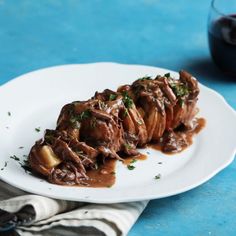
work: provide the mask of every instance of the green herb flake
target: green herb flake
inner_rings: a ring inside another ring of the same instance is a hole
[[[9,115],[7,116],[11,116],[11,112],[9,110],[7,114]]]
[[[39,127],[35,128],[36,133],[37,132],[40,132],[42,130],[40,129],[42,128]]]
[[[130,170],[131,170],[135,169],[135,166],[131,165],[129,165],[126,167]]]
[[[170,78],[170,73],[167,73],[163,75],[166,76],[164,77]]]
[[[122,93],[123,97],[123,101],[126,108],[128,109],[132,108],[133,104],[133,101],[131,97],[130,99],[130,97],[127,92],[128,91],[126,91]]]
[[[109,96],[109,100],[112,101],[116,99],[117,97],[117,95],[115,94],[110,94]]]
[[[19,149],[23,149],[25,147],[21,146],[19,147],[17,148]]]
[[[70,121],[72,123],[73,127],[79,129],[80,127],[80,123],[81,121],[90,117],[91,117],[91,112],[88,110],[86,110],[84,111],[78,115],[76,114],[71,114]]]
[[[109,174],[115,175],[117,173],[113,171]]]
[[[138,161],[136,159],[132,159],[130,162],[130,163],[134,163]]]
[[[10,158],[16,161],[20,161],[20,158],[19,158],[15,155],[11,156],[10,157]]]
[[[125,148],[129,150],[133,148],[132,147],[129,143],[124,143],[124,146],[127,147]]]
[[[54,136],[52,134],[48,133],[46,133],[44,137],[44,141],[47,143],[52,143],[54,139]]]
[[[108,188],[109,188],[113,187],[110,185],[105,186]]]
[[[151,80],[152,79],[151,76],[145,76],[138,79],[139,80],[143,81],[146,80]]]
[[[185,85],[181,83],[171,82],[170,85],[173,91],[177,97],[182,97],[186,95],[189,95],[189,93],[188,89]]]
[[[1,171],[3,171],[5,167],[7,167],[8,162],[6,160],[5,163],[3,167],[2,166]]]
[[[83,111],[78,117],[78,120],[81,121],[90,117],[91,117],[91,112],[88,110]]]
[[[154,177],[155,180],[159,180],[161,178],[161,174],[159,174]]]
[[[31,167],[30,167],[28,162],[24,160],[24,164],[20,163],[21,167],[24,169],[25,173],[32,174],[32,170]]]
[[[78,129],[80,129],[81,125],[80,122],[76,121],[73,123],[73,128]]]
[[[126,107],[125,109],[123,115],[124,118],[128,116],[128,111]]]
[[[73,125],[77,120],[77,118],[75,116],[71,116],[70,119],[70,121]]]

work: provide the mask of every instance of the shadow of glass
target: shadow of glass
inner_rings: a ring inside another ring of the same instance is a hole
[[[209,82],[219,82],[236,83],[236,77],[233,77],[225,74],[219,69],[216,66],[209,57],[204,58],[197,59],[194,61],[190,62],[183,66],[183,68],[184,68],[195,76],[201,81],[201,78],[203,78],[205,82],[206,80]]]

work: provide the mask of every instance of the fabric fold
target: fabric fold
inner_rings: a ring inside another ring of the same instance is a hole
[[[34,235],[38,236],[57,235],[93,235],[122,236],[126,235],[147,205],[148,201],[133,202],[127,203],[105,204],[97,204],[59,200],[53,199],[37,195],[29,194],[21,190],[19,190],[3,182],[0,182],[0,187],[1,191],[0,198],[0,208],[8,212],[14,213],[22,218],[17,223],[16,231],[21,235],[26,236],[30,236]]]

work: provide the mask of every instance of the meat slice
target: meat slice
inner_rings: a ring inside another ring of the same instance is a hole
[[[144,146],[147,143],[148,135],[146,126],[142,116],[141,115],[134,104],[133,104],[132,108],[128,109],[128,113],[130,117],[133,122],[135,131],[136,136],[137,134],[138,140],[137,145],[140,147]]]
[[[186,84],[189,89],[189,94],[188,99],[191,100],[195,99],[199,95],[200,89],[199,91],[198,83],[195,77],[194,77],[190,74],[187,72],[183,70],[182,70],[179,72],[180,76],[180,81],[181,81],[185,84]]]
[[[135,96],[136,105],[138,108],[138,110],[142,110],[144,115],[143,116],[144,123],[146,128],[147,138],[142,144],[149,142],[152,140],[157,140],[161,136],[165,129],[166,120],[165,105],[164,94],[160,87],[159,82],[158,84],[155,80],[151,80],[148,76],[148,78],[143,78],[136,81],[132,84],[131,89],[133,96]],[[168,92],[168,89],[165,88],[165,92]]]

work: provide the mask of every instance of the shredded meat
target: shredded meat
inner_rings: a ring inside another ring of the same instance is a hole
[[[175,134],[175,130],[181,126],[190,127],[195,116],[198,110],[196,107],[199,91],[197,80],[186,71],[180,71],[180,77],[177,81],[168,74],[154,78],[144,77],[137,80],[132,84],[119,87],[117,91],[112,91],[107,89],[100,93],[96,92],[93,98],[86,101],[76,101],[66,105],[62,108],[57,122],[57,126],[55,130],[46,130],[43,139],[36,142],[29,154],[29,163],[33,170],[42,175],[46,176],[51,183],[66,185],[85,185],[88,178],[86,174],[87,170],[97,168],[98,162],[104,162],[107,158],[111,158],[123,160],[127,156],[138,154],[137,147],[143,147],[150,142],[160,142],[164,143],[162,151],[177,152],[184,141],[184,139]]]

